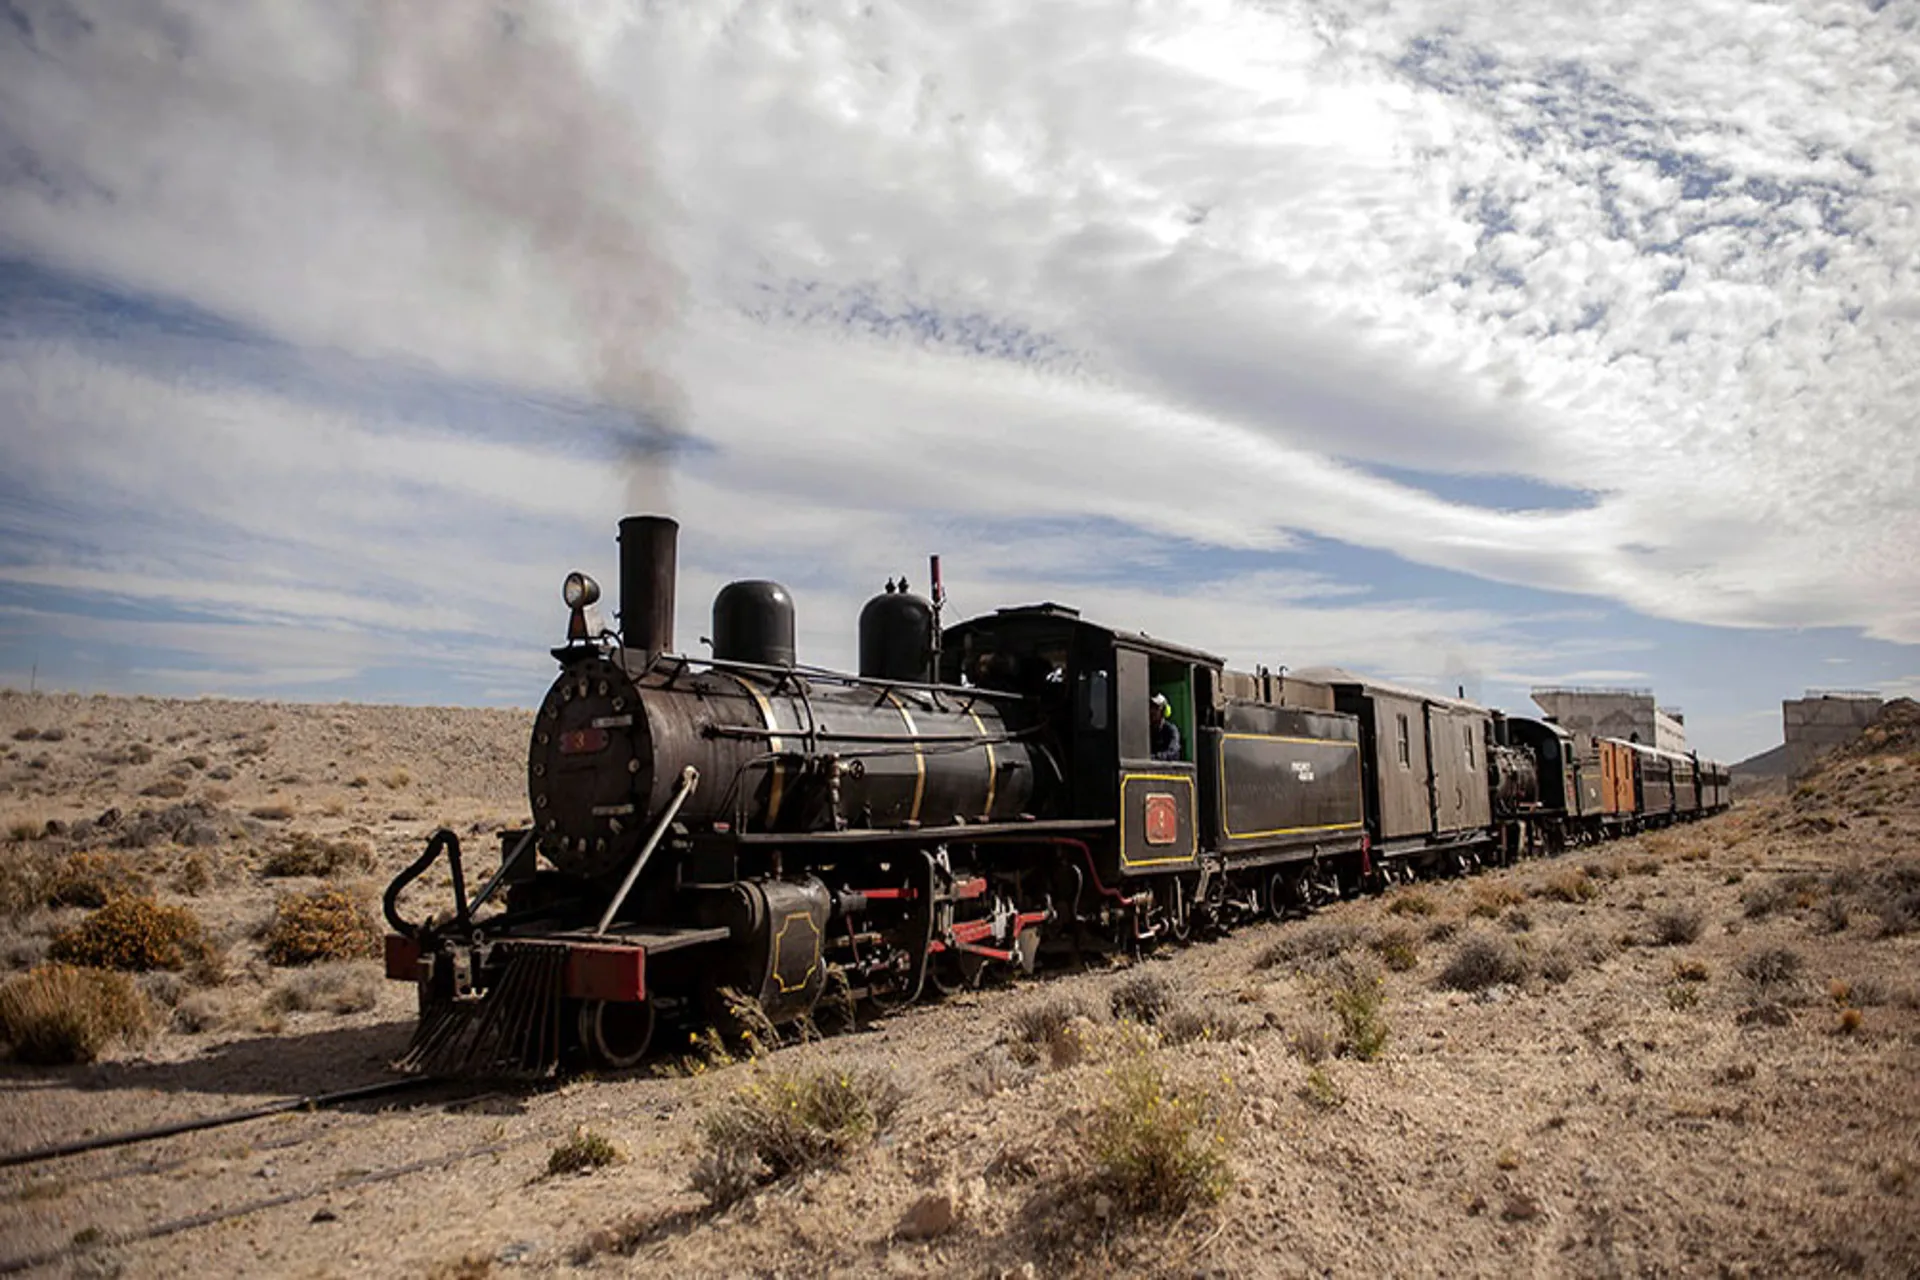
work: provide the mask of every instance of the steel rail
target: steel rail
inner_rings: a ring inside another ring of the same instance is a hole
[[[308,1095],[193,1119],[14,1152],[0,1153],[0,1168],[19,1167],[99,1150],[139,1144],[182,1134],[229,1126],[292,1111],[311,1110],[413,1090],[445,1082],[432,1077],[416,1077],[376,1083],[327,1093]]]

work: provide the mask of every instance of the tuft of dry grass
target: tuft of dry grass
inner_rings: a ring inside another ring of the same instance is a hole
[[[1095,1184],[1111,1195],[1118,1207],[1137,1215],[1174,1218],[1194,1207],[1216,1204],[1233,1185],[1229,1154],[1237,1129],[1238,1101],[1225,1079],[1176,1078],[1152,1052],[1143,1048],[1114,1065],[1083,1138]]]
[[[1437,914],[1438,906],[1433,897],[1422,890],[1409,889],[1395,894],[1388,903],[1386,908],[1389,913],[1402,916],[1429,917]]]
[[[128,975],[55,963],[41,966],[0,986],[0,1038],[10,1044],[16,1060],[45,1066],[93,1062],[107,1045],[115,1041],[138,1041],[150,1033],[152,1025],[148,1005]]]
[[[703,1148],[692,1175],[693,1187],[717,1207],[729,1206],[761,1186],[813,1168],[832,1164],[887,1129],[905,1097],[890,1075],[872,1070],[844,1071],[822,1070],[809,1074],[775,1073],[758,1080],[707,1110],[702,1126]]]
[[[203,853],[193,853],[183,860],[176,869],[172,882],[175,891],[186,896],[199,896],[212,886],[214,880],[211,861]]]
[[[269,1006],[279,1012],[325,1011],[343,1015],[366,1011],[376,1007],[383,984],[381,972],[363,963],[335,962],[318,965],[287,977],[268,997]]]
[[[114,899],[76,925],[55,935],[49,954],[54,961],[84,967],[133,971],[197,969],[210,978],[216,961],[202,924],[188,908],[162,905],[151,898],[125,897]]]
[[[1704,916],[1698,908],[1682,906],[1667,906],[1653,912],[1648,922],[1655,945],[1677,946],[1692,943],[1698,939],[1704,927]]]
[[[1557,938],[1541,954],[1538,968],[1541,976],[1549,984],[1558,985],[1570,980],[1576,972],[1599,965],[1617,953],[1611,942],[1585,931],[1574,931]]]
[[[545,1174],[550,1177],[584,1173],[625,1161],[626,1157],[619,1147],[604,1135],[583,1125],[577,1128],[571,1137],[556,1146],[550,1154]]]
[[[1497,918],[1508,908],[1523,903],[1527,896],[1508,883],[1482,882],[1474,886],[1468,914],[1470,918]]]
[[[1383,1052],[1390,1037],[1390,1031],[1382,1013],[1384,1002],[1384,982],[1380,975],[1363,966],[1351,966],[1330,986],[1328,999],[1341,1027],[1340,1054],[1364,1061],[1374,1061]]]
[[[1312,923],[1272,943],[1256,956],[1254,963],[1257,970],[1285,966],[1300,968],[1317,968],[1333,961],[1349,949],[1362,945],[1367,939],[1367,931],[1355,923],[1343,921],[1326,921]]]
[[[363,873],[371,870],[376,863],[373,849],[362,841],[330,840],[304,832],[295,832],[286,842],[269,853],[261,868],[261,874],[270,877],[289,877],[298,876],[331,877],[345,873]]]
[[[1526,958],[1511,938],[1487,933],[1470,933],[1458,945],[1438,978],[1442,986],[1458,991],[1477,992],[1500,984],[1516,984],[1524,980],[1529,972]]]
[[[52,867],[43,896],[47,906],[99,908],[118,897],[145,895],[151,891],[148,881],[123,854],[84,851],[70,854]]]
[[[1387,928],[1376,935],[1369,944],[1369,949],[1378,955],[1387,968],[1396,972],[1408,972],[1418,965],[1419,939],[1412,929],[1400,924]]]
[[[1152,1025],[1176,1003],[1176,993],[1171,983],[1160,975],[1143,973],[1131,976],[1117,984],[1110,994],[1109,1003],[1110,1012],[1115,1019]]]
[[[1078,1024],[1090,1016],[1084,1002],[1072,997],[1058,997],[1015,1011],[1010,1020],[1013,1057],[1028,1065],[1044,1059],[1056,1069],[1074,1064],[1084,1058],[1087,1046]]]
[[[1344,1093],[1324,1068],[1316,1065],[1310,1069],[1298,1093],[1302,1099],[1323,1110],[1334,1110],[1345,1104]]]
[[[1804,958],[1797,952],[1782,946],[1769,946],[1750,952],[1739,961],[1738,971],[1758,989],[1765,991],[1793,982],[1804,969]]]
[[[1590,901],[1599,896],[1600,888],[1594,877],[1587,868],[1567,868],[1552,873],[1535,891],[1535,895],[1569,903],[1580,903]]]
[[[1248,1022],[1230,1009],[1210,1002],[1197,1003],[1183,1003],[1160,1015],[1155,1027],[1163,1044],[1177,1045],[1200,1041],[1226,1041],[1238,1038],[1250,1028]]]
[[[380,954],[382,934],[368,912],[344,892],[335,888],[323,888],[307,893],[288,896],[279,901],[263,938],[267,960],[275,966],[300,966],[322,961],[364,959]]]

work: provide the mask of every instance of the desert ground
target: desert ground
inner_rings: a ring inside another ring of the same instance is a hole
[[[1706,821],[1461,879],[1437,880],[1109,967],[1023,979],[759,1054],[706,1041],[632,1076],[404,1095],[0,1170],[0,1274],[468,1276],[577,1273],[693,1276],[1920,1275],[1920,715],[1899,702],[1868,737],[1810,777]],[[481,851],[524,811],[524,713],[39,694],[0,693],[0,1005],[12,1056],[0,1064],[1,1154],[382,1079],[407,1042],[415,997],[367,956],[377,892],[441,824]],[[781,1175],[734,1121],[814,1087],[855,1091],[868,1108]],[[71,992],[111,994],[112,1019],[72,1030],[76,994],[51,1013],[26,995],[55,968]],[[93,1061],[40,1066],[33,1017],[47,1017]],[[339,910],[302,934],[293,908],[323,899]]]

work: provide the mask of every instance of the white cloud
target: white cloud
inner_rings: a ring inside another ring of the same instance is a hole
[[[0,47],[0,111],[16,166],[0,178],[0,251],[247,325],[272,339],[523,394],[597,400],[692,432],[669,499],[687,523],[689,591],[765,555],[808,574],[843,613],[930,530],[962,530],[985,592],[1056,581],[1225,649],[1280,635],[1350,664],[1363,627],[1399,626],[1427,641],[1374,653],[1396,671],[1465,643],[1485,671],[1541,671],[1489,612],[1332,607],[1310,580],[1281,585],[1286,611],[1243,622],[1159,581],[1165,538],[1242,555],[1279,552],[1315,535],[1502,582],[1596,595],[1660,617],[1743,626],[1845,625],[1920,642],[1920,452],[1910,447],[1920,163],[1899,123],[1919,86],[1904,7],[1564,5],[1173,2],[1139,4],[530,6],[507,38],[491,10],[364,0],[241,11],[186,2],[165,9],[100,2],[27,6],[33,37]],[[8,514],[9,534],[45,538],[5,576],[265,620],[520,636],[542,627],[552,565],[637,501],[638,461],[460,434],[190,368],[162,377],[123,349],[8,331],[0,362],[7,469],[49,500],[145,523],[136,547]],[[1492,512],[1368,474],[1371,464],[1454,474],[1512,473],[1597,495],[1588,510]],[[997,520],[1050,531],[1020,548],[982,532]],[[1143,591],[1100,595],[1115,568]],[[1569,671],[1619,663],[1561,654]]]

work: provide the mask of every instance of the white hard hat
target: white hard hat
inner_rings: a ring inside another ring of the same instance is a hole
[[[1151,696],[1151,703],[1154,707],[1164,709],[1168,707],[1168,699],[1162,694],[1156,693]]]

